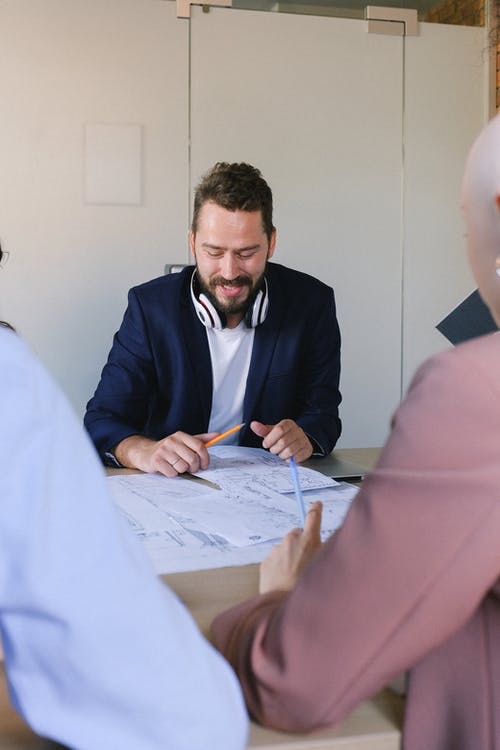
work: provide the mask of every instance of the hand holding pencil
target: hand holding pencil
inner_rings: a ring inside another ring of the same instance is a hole
[[[244,423],[241,423],[227,430],[222,433],[217,435],[204,444],[206,448],[210,447],[215,444],[238,431],[244,426]]]
[[[115,449],[115,455],[124,467],[137,468],[146,472],[158,472],[169,478],[174,478],[181,474],[188,473],[195,473],[202,469],[208,468],[210,460],[206,444],[215,438],[220,437],[217,432],[202,433],[197,435],[191,435],[182,431],[178,431],[158,441],[139,435],[133,435],[121,441]]]
[[[188,473],[194,474],[200,470],[208,468],[210,460],[207,448],[240,429],[244,424],[240,424],[220,434],[216,431],[195,435],[191,435],[182,431],[178,431],[158,441],[139,435],[133,435],[121,441],[115,449],[115,456],[124,467],[138,468],[146,472],[158,472],[169,478],[174,478],[181,474]]]
[[[276,590],[289,590],[293,588],[304,569],[322,544],[320,536],[322,512],[322,503],[318,501],[312,504],[306,518],[303,531],[297,528],[290,531],[279,544],[274,547],[269,555],[260,565],[259,593],[265,593]]]

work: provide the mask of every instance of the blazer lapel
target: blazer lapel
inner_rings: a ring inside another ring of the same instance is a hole
[[[193,384],[193,399],[197,393],[200,404],[200,412],[208,429],[211,409],[212,395],[212,370],[208,342],[205,328],[198,318],[196,314],[189,295],[189,289],[185,294],[181,296],[181,310],[182,331],[184,339],[184,346],[191,369]]]
[[[269,289],[269,309],[265,321],[255,329],[255,336],[244,401],[243,418],[246,429],[254,417],[255,406],[260,396],[264,383],[267,378],[270,365],[279,335],[280,335],[285,309],[280,291],[276,284],[272,285],[268,277]]]

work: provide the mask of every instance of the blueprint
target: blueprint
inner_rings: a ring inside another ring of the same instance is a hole
[[[216,484],[230,494],[238,493],[243,496],[250,492],[250,487],[259,486],[280,493],[292,493],[294,489],[291,472],[288,463],[262,449],[237,446],[214,446],[209,449],[210,459],[210,465],[207,470],[199,471],[196,476],[201,477]],[[298,473],[302,491],[317,489],[334,486],[338,482],[317,471],[299,466]]]
[[[122,474],[107,478],[115,504],[145,548],[158,574],[260,562],[288,531],[299,524],[298,512],[287,463],[261,450],[215,445],[211,450],[211,468],[199,475],[219,485],[220,490],[199,480],[186,477],[170,479],[158,474]],[[322,538],[326,539],[341,524],[358,488],[352,485],[335,482],[321,474],[301,467],[299,473],[306,509],[310,503],[320,499],[323,503]],[[241,452],[241,461],[238,469],[238,452]]]

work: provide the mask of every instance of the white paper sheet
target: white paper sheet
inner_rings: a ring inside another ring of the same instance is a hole
[[[217,448],[217,454],[211,460],[219,459],[219,465],[212,468],[211,482],[217,476],[225,490],[217,490],[201,482],[183,477],[168,479],[158,474],[117,475],[108,478],[113,499],[143,544],[158,573],[164,573],[247,564],[263,560],[270,550],[290,529],[299,524],[296,502],[290,486],[280,474],[283,466],[290,473],[287,463],[269,456],[266,451],[226,446]],[[323,503],[322,539],[326,539],[341,523],[358,488],[344,483],[339,483],[319,475],[303,481],[319,488],[303,491],[306,510],[310,503],[320,499]],[[276,492],[267,484],[288,488],[286,494]],[[266,466],[272,477],[266,482],[262,468]],[[242,464],[238,470],[237,455],[240,451]],[[325,479],[330,486],[321,486]],[[313,474],[318,472],[303,470]]]
[[[279,493],[293,492],[294,488],[290,468],[287,462],[262,449],[237,446],[215,446],[209,448],[210,460],[210,468],[198,472],[196,476],[209,480],[231,494],[251,494],[251,488],[258,486],[265,487]],[[317,471],[299,466],[298,471],[300,484],[303,491],[331,487],[337,484],[335,480]]]

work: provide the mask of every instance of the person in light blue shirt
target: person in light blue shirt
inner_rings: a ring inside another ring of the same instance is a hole
[[[247,719],[239,688],[231,669],[200,634],[190,615],[173,593],[157,579],[137,542],[109,499],[102,468],[91,444],[63,396],[21,339],[5,327],[0,325],[0,559],[0,630],[11,701],[23,717],[38,734],[78,750],[239,750],[246,745]]]

